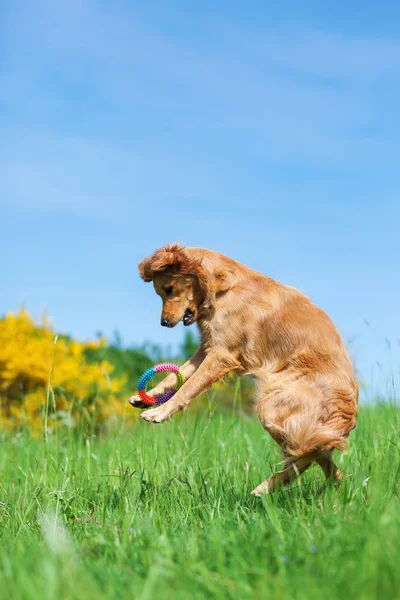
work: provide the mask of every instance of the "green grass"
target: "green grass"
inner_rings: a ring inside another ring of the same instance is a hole
[[[160,427],[139,421],[131,430],[90,438],[60,432],[48,441],[32,439],[29,434],[3,435],[0,456],[0,521],[1,527],[0,588],[3,599],[128,599],[279,598],[298,599],[343,598],[400,598],[399,411],[389,404],[361,408],[358,427],[351,436],[349,453],[336,457],[340,468],[348,475],[340,488],[320,489],[324,479],[317,465],[303,476],[300,487],[296,485],[261,500],[251,497],[250,491],[271,473],[280,457],[276,447],[254,417],[223,414],[219,411],[189,412]]]

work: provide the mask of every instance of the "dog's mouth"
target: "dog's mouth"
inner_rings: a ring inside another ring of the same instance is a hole
[[[192,310],[188,308],[187,310],[186,308],[184,315],[182,319],[184,326],[188,326],[192,324],[195,320],[195,315]]]

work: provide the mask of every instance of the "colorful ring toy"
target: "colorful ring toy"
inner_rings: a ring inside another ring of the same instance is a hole
[[[160,405],[169,400],[184,383],[184,377],[178,366],[172,363],[159,363],[145,371],[140,378],[138,382],[138,394],[144,404],[151,405]],[[148,381],[157,374],[162,372],[172,372],[176,374],[176,384],[174,388],[157,397],[153,397],[147,394],[145,389]]]

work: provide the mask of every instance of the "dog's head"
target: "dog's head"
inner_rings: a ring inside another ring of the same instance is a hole
[[[139,265],[140,275],[144,281],[153,282],[156,293],[162,298],[163,304],[161,318],[161,326],[173,327],[182,320],[186,327],[198,320],[200,308],[204,303],[207,294],[206,289],[205,273],[201,264],[202,258],[190,256],[183,246],[175,243],[158,250],[150,257],[142,261]]]

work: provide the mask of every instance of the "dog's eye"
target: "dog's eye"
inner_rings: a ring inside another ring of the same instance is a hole
[[[173,291],[173,287],[172,286],[168,286],[170,287],[165,288],[165,293],[167,297],[171,296],[171,295]]]

